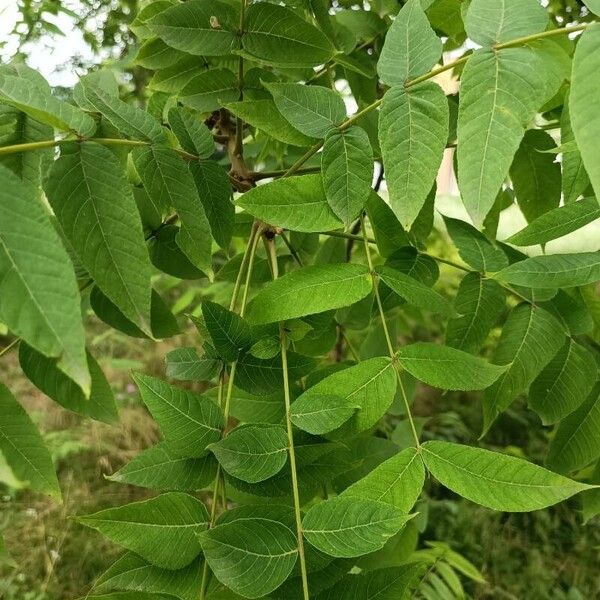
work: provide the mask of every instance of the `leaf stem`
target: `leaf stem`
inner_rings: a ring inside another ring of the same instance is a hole
[[[255,254],[262,230],[259,224],[255,222],[252,229],[234,286],[229,310],[234,310],[238,298],[244,272],[246,269],[245,286],[240,311],[240,316],[244,315],[252,274]],[[229,418],[230,406],[237,367],[237,359],[231,366],[224,405],[223,402],[224,376],[220,377],[217,393],[218,397],[218,403],[223,409],[224,424],[226,428]],[[223,491],[223,495],[225,499],[224,488],[225,488],[220,464],[217,464],[217,470],[213,486],[211,512],[208,527],[212,528],[215,522],[217,501],[220,487]],[[208,563],[204,560],[199,599],[205,600],[208,581]]]
[[[390,357],[396,372],[398,382],[409,422],[417,449],[420,449],[420,441],[413,418],[410,406],[398,366],[395,352],[387,324],[383,307],[378,287],[378,278],[376,274],[372,260],[371,253],[364,220],[364,215],[361,215],[361,227],[368,266],[371,274],[375,298],[382,324]]]
[[[304,548],[302,522],[296,464],[292,422],[291,417],[291,402],[287,355],[287,341],[284,323],[279,323],[284,393],[285,413],[288,442],[288,447],[292,485],[294,507],[297,535],[297,541],[302,583],[303,595],[304,600],[309,600],[309,593],[306,562]],[[274,239],[267,239],[266,243],[274,281],[278,278],[278,264]]]
[[[17,337],[1,350],[0,351],[0,357],[6,354],[13,348],[21,341],[21,337]]]

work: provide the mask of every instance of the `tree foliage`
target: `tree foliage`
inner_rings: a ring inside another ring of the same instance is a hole
[[[548,243],[599,219],[600,117],[596,108],[600,79],[600,5],[592,0],[572,11],[567,24],[560,2],[473,0],[412,0],[358,5],[317,0],[284,3],[208,0],[149,0],[140,5],[130,27],[140,41],[137,62],[151,71],[145,108],[122,99],[111,73],[100,70],[83,77],[68,98],[59,98],[41,76],[18,61],[0,66],[0,320],[15,337],[24,375],[65,409],[110,423],[118,417],[113,396],[98,363],[86,347],[83,303],[108,325],[130,336],[157,339],[177,336],[180,325],[153,286],[160,276],[200,282],[207,291],[194,321],[200,335],[197,347],[180,347],[167,354],[165,379],[134,373],[140,396],[160,428],[162,439],[111,476],[111,480],[161,491],[152,499],[77,517],[129,551],[98,579],[93,593],[118,598],[358,598],[463,597],[459,574],[480,582],[476,568],[441,544],[394,559],[394,543],[421,518],[432,479],[471,502],[499,511],[527,513],[577,496],[594,507],[593,466],[600,460],[599,313],[600,250],[564,253],[545,252]],[[424,437],[412,410],[413,381],[446,391],[480,391],[483,439],[518,397],[553,430],[545,466],[495,450]],[[38,492],[61,498],[51,457],[32,421],[10,390],[0,383],[0,451],[14,474]],[[435,178],[446,151],[453,147],[465,219],[444,215],[443,226],[459,260],[437,255],[429,243],[437,208]],[[402,316],[411,314],[427,329],[432,313],[445,323],[445,343],[397,331]],[[521,211],[528,225],[505,241],[497,239],[498,219],[509,206]],[[454,298],[439,283],[441,264],[462,273]],[[230,303],[215,302],[210,290],[215,277],[231,289]],[[399,444],[385,437],[392,427],[407,429],[411,441]],[[200,381],[202,395],[184,387]],[[432,587],[433,564],[441,573]]]

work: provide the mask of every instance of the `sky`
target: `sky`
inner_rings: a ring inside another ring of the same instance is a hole
[[[30,56],[27,62],[33,68],[41,72],[52,86],[72,87],[78,80],[78,75],[73,69],[63,70],[57,70],[57,65],[63,65],[72,57],[76,55],[82,55],[89,60],[93,60],[93,55],[83,40],[81,32],[74,28],[70,19],[63,15],[55,16],[47,15],[47,20],[52,22],[64,32],[65,36],[52,38],[48,37],[28,47]],[[17,4],[15,0],[0,0],[0,39],[4,42],[14,27],[18,17]],[[0,50],[0,56],[4,61],[11,56],[17,49],[16,41],[9,38],[4,50]],[[66,7],[71,3],[65,2]]]

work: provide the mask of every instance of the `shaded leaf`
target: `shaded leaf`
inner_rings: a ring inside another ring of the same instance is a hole
[[[222,365],[222,361],[215,356],[209,356],[207,352],[201,357],[198,356],[195,348],[187,347],[175,349],[167,353],[165,357],[166,365],[166,376],[183,381],[209,381],[218,375]]]
[[[455,302],[455,309],[459,316],[449,320],[446,329],[446,345],[474,354],[480,350],[493,327],[497,322],[505,308],[506,298],[506,293],[498,283],[490,279],[486,279],[477,273],[469,273],[461,280]]]
[[[7,387],[0,383],[0,450],[10,468],[18,479],[29,484],[33,490],[47,494],[56,500],[61,501],[61,492],[52,461],[51,456],[35,426],[25,411],[11,393]]]
[[[546,462],[549,467],[561,472],[568,472],[583,468],[600,457],[600,386],[596,385],[582,405],[574,412],[561,421],[550,444]],[[598,370],[596,366],[595,374],[597,380]]]
[[[557,422],[577,409],[589,395],[598,377],[598,368],[592,353],[571,338],[568,338],[561,349],[539,374],[530,386],[528,400],[528,404],[541,418],[545,425]]]
[[[487,431],[496,417],[508,407],[517,396],[525,391],[546,365],[557,354],[564,342],[564,331],[557,320],[548,311],[529,304],[521,304],[512,310],[503,328],[500,340],[491,361],[500,365],[509,365],[507,369],[490,389],[486,391],[483,402],[484,422],[484,432]]]
[[[40,390],[63,407],[76,413],[107,423],[115,423],[118,419],[118,413],[113,392],[102,370],[92,355],[87,351],[88,366],[91,378],[91,389],[89,398],[85,397],[81,389],[61,371],[57,368],[55,360],[48,358],[29,346],[24,341],[19,344],[19,363],[25,375]]]

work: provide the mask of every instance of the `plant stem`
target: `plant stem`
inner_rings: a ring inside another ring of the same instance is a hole
[[[237,156],[241,156],[243,152],[243,135],[244,121],[239,117],[236,118],[236,135],[234,151]],[[243,100],[244,74],[244,59],[242,55],[240,55],[238,61],[238,78],[239,100]],[[246,0],[241,0],[240,12],[239,31],[240,36],[243,35],[244,29],[245,14],[246,4]]]
[[[372,260],[364,219],[364,215],[361,215],[361,226],[366,255],[369,269],[371,273],[374,293],[386,340],[390,357],[396,372],[398,382],[408,418],[417,449],[420,449],[420,441],[412,415],[411,409],[398,366],[395,352],[388,328],[382,303],[378,288],[378,278],[375,272]]]
[[[0,357],[6,354],[13,348],[21,341],[21,337],[17,337],[5,347],[1,350],[0,351]]]
[[[255,222],[252,229],[234,286],[230,306],[230,310],[234,311],[243,278],[244,270],[246,270],[245,286],[240,309],[240,316],[244,316],[253,268],[256,249],[261,236],[261,227]],[[219,406],[223,407],[224,424],[226,428],[229,418],[230,406],[237,367],[237,359],[231,366],[224,406],[223,401],[224,377],[220,378],[217,392]],[[217,501],[219,489],[223,488],[223,495],[225,499],[221,467],[218,463],[213,487],[211,512],[208,527],[212,528],[215,522]],[[199,599],[204,600],[208,582],[208,564],[205,559],[203,566]]]
[[[297,535],[297,541],[302,583],[303,595],[304,600],[309,600],[309,596],[307,572],[304,550],[302,522],[297,475],[292,423],[291,418],[291,403],[289,379],[287,356],[287,343],[286,332],[284,324],[280,322],[279,326],[284,390],[285,412],[288,441],[288,447],[292,485],[294,507]],[[275,244],[273,239],[269,239],[266,243],[269,254],[269,259],[274,280],[278,279],[278,267]]]

